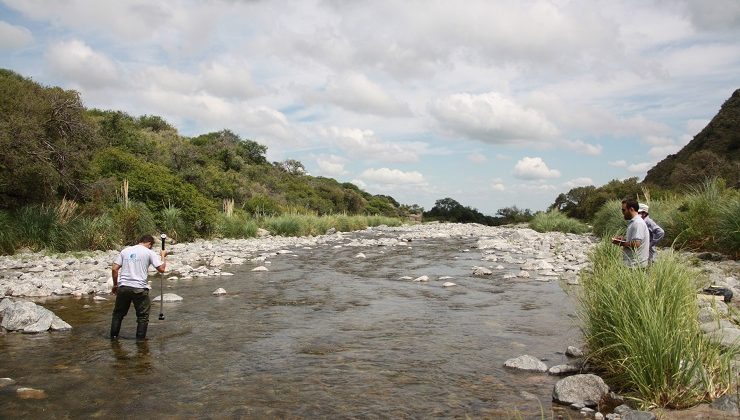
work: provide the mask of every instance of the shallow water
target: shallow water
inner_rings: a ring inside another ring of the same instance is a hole
[[[472,265],[483,265],[474,238],[417,240],[404,247],[298,248],[270,259],[269,272],[251,272],[258,262],[225,268],[235,276],[165,281],[165,292],[179,294],[185,301],[164,304],[165,321],[158,321],[159,303],[153,303],[148,342],[138,343],[133,339],[136,321],[133,307],[125,319],[121,339],[112,343],[107,337],[113,301],[96,302],[91,299],[59,298],[42,303],[74,327],[71,331],[30,335],[10,333],[0,336],[0,377],[12,377],[18,385],[45,390],[44,399],[25,399],[0,388],[0,417],[78,418],[89,417],[307,418],[541,417],[551,417],[551,390],[558,377],[513,371],[503,368],[503,361],[526,353],[544,359],[549,366],[566,362],[565,347],[579,342],[573,302],[561,289],[557,281],[543,283],[532,279],[503,279],[504,269],[487,278],[472,277]],[[430,282],[412,282],[398,277],[429,275]],[[219,298],[210,294],[220,286],[230,293]],[[155,276],[152,297],[159,293],[159,278]],[[454,281],[458,286],[443,288],[443,281]],[[453,276],[451,280],[437,280],[442,276]],[[361,251],[367,259],[354,258]]]

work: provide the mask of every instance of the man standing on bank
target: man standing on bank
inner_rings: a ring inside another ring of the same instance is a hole
[[[164,273],[166,266],[165,260],[167,252],[163,250],[158,254],[151,250],[155,241],[152,235],[143,235],[139,240],[139,244],[123,249],[116,258],[112,266],[112,273],[113,285],[111,293],[117,295],[112,316],[110,335],[111,339],[117,339],[120,331],[122,321],[127,313],[132,302],[136,311],[137,321],[136,340],[145,340],[147,332],[151,302],[149,298],[148,269],[150,265],[154,266],[159,273]]]
[[[650,237],[648,228],[645,222],[638,213],[639,206],[637,201],[633,199],[626,199],[622,201],[621,206],[624,219],[629,221],[625,238],[620,236],[612,238],[612,243],[623,247],[623,260],[626,266],[631,267],[647,267],[649,256],[649,243]]]
[[[665,237],[665,232],[658,224],[649,217],[649,206],[645,204],[639,204],[638,214],[643,218],[648,228],[650,238],[649,245],[649,258],[648,263],[652,264],[656,256],[656,244]]]

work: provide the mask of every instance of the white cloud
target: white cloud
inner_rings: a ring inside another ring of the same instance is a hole
[[[110,87],[119,83],[119,75],[115,63],[104,54],[96,52],[82,41],[78,40],[56,42],[50,45],[45,55],[46,61],[52,70],[70,81],[92,89]]]
[[[594,185],[594,181],[591,178],[587,177],[580,177],[568,181],[563,184],[565,187],[572,188],[585,186]]]
[[[342,175],[347,174],[347,172],[344,167],[345,163],[345,159],[335,155],[331,155],[329,156],[321,156],[316,159],[316,162],[322,174],[334,177]]]
[[[655,165],[655,162],[639,162],[641,163],[631,164],[627,166],[627,171],[634,173],[641,173],[645,172],[650,169]]]
[[[248,98],[256,94],[257,90],[251,77],[248,64],[238,60],[227,60],[224,62],[207,62],[200,65],[200,73],[202,76],[202,85],[205,90],[212,93],[217,96],[229,98]]]
[[[526,108],[507,98],[495,92],[475,95],[465,93],[455,94],[434,100],[429,106],[429,111],[442,129],[453,135],[457,135],[492,144],[503,144],[523,141],[542,142],[558,135],[558,130],[545,116],[531,108]]]
[[[370,159],[387,162],[413,162],[418,161],[420,153],[426,152],[426,144],[418,142],[400,144],[384,142],[377,138],[375,134],[372,130],[366,130],[351,128],[342,128],[333,126],[328,128],[318,130],[320,134],[329,139],[336,145],[350,154],[365,159]]]
[[[367,189],[367,184],[363,181],[359,179],[354,179],[350,182],[353,184],[360,188],[360,189],[365,190]]]
[[[481,153],[476,151],[469,154],[467,157],[470,162],[477,164],[481,164],[486,163],[488,159],[485,155]]]
[[[392,117],[410,115],[410,111],[407,105],[403,104],[389,95],[380,85],[370,80],[364,74],[352,72],[330,78],[323,91],[308,96],[309,100],[326,100],[338,106],[351,111]]]
[[[608,164],[610,166],[621,168],[623,168],[627,166],[627,164],[626,160],[618,160],[616,161],[609,161]]]
[[[579,153],[594,156],[600,155],[603,149],[601,145],[594,145],[584,142],[580,140],[575,140],[571,141],[565,141],[563,142],[566,147]]]
[[[492,190],[497,191],[506,191],[506,187],[502,179],[498,178],[496,178],[491,181],[490,186]]]
[[[360,178],[366,181],[371,182],[388,185],[426,184],[422,174],[416,171],[405,172],[397,169],[392,169],[383,167],[385,168],[373,169],[368,169],[362,172]]]
[[[647,155],[658,160],[659,160],[667,156],[667,155],[675,153],[681,149],[681,146],[677,144],[669,144],[671,145],[657,146],[653,147],[649,149]]]
[[[527,180],[536,180],[560,177],[560,173],[558,170],[550,169],[542,159],[538,157],[524,157],[515,164],[513,175],[517,178]]]
[[[0,50],[7,49],[16,49],[21,48],[30,44],[33,42],[34,38],[30,30],[22,26],[13,25],[4,21],[0,21]]]

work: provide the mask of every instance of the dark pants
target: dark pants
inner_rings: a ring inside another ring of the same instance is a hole
[[[135,288],[127,286],[120,286],[117,291],[115,304],[112,316],[114,320],[122,320],[127,314],[131,304],[133,302],[137,317],[137,323],[148,323],[151,304],[149,297],[149,289]]]

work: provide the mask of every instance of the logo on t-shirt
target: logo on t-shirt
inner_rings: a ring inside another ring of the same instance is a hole
[[[135,253],[131,253],[128,258],[129,261],[138,261],[137,255]]]

